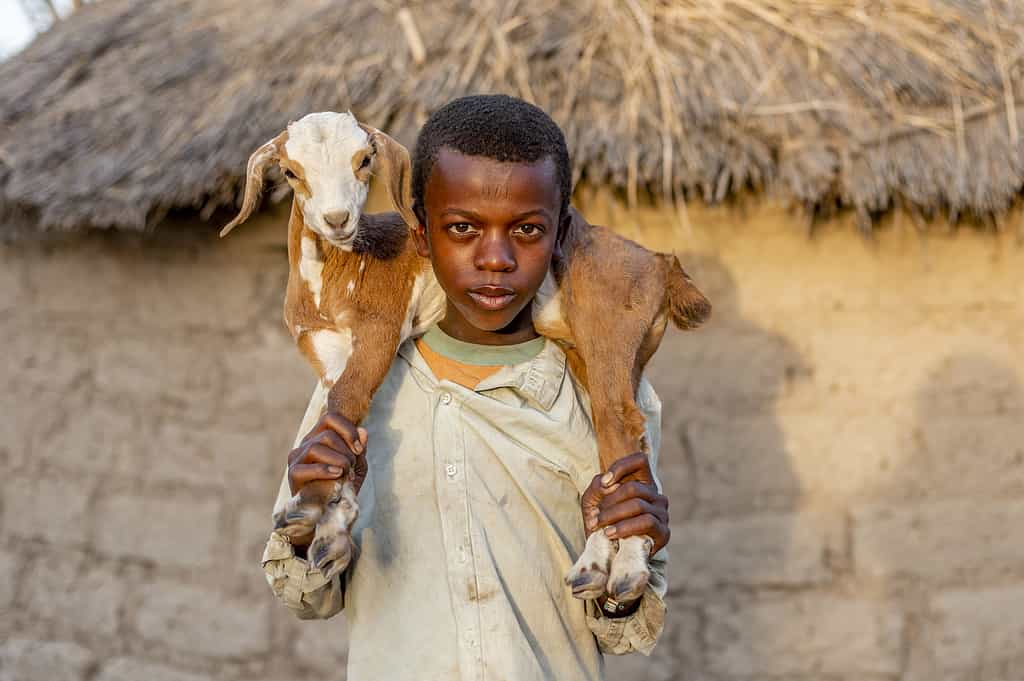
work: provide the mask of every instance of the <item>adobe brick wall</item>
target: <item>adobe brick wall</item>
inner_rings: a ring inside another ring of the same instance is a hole
[[[697,333],[670,332],[649,373],[666,406],[661,476],[672,501],[673,534],[669,625],[654,656],[608,660],[610,678],[730,681],[1011,681],[1024,677],[1024,278],[1024,253],[1013,222],[999,237],[937,226],[923,237],[908,218],[895,217],[867,241],[846,220],[828,224],[808,239],[801,220],[775,205],[754,202],[725,209],[689,209],[690,229],[677,232],[654,211],[625,212],[598,194],[579,200],[587,215],[659,248],[673,248],[716,306],[712,323]],[[257,567],[283,459],[314,381],[279,322],[286,267],[280,209],[219,242],[211,225],[169,227],[152,239],[96,234],[64,243],[0,247],[0,406],[0,678],[20,681],[290,679],[298,672],[342,680],[346,650],[344,621],[299,622],[274,601]]]

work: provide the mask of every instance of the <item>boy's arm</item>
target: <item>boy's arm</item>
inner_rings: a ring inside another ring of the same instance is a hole
[[[663,630],[666,614],[665,596],[667,591],[667,574],[668,552],[665,546],[656,551],[649,561],[650,578],[646,589],[634,611],[630,614],[620,617],[609,616],[602,612],[596,601],[586,601],[587,622],[598,642],[600,650],[606,654],[621,655],[636,651],[650,656]],[[660,495],[662,488],[657,476],[657,464],[661,441],[661,403],[649,382],[644,377],[639,386],[637,403],[646,418],[646,438],[649,445],[648,460],[651,484]],[[667,533],[667,499],[665,524]]]
[[[301,619],[326,619],[340,612],[344,606],[344,575],[342,571],[325,575],[310,565],[305,558],[305,547],[295,547],[284,536],[272,531],[265,547],[261,562],[267,580],[274,594]],[[317,424],[326,399],[326,391],[318,382],[297,433],[294,446],[298,448],[306,434],[311,432]],[[273,509],[274,513],[284,506],[292,495],[286,468]]]

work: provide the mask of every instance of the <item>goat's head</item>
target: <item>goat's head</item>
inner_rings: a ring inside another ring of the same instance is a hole
[[[248,160],[245,192],[240,214],[221,231],[222,237],[250,216],[258,203],[263,184],[263,172],[272,163],[277,163],[292,188],[306,226],[337,247],[350,251],[356,237],[362,211],[368,195],[370,179],[375,176],[383,179],[391,199],[408,224],[416,224],[411,208],[411,167],[408,151],[384,132],[359,123],[351,113],[322,112],[309,114],[289,124],[286,130],[257,149]]]

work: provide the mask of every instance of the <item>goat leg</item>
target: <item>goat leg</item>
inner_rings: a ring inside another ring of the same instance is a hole
[[[644,449],[645,419],[635,400],[643,369],[659,343],[665,327],[663,266],[654,254],[600,227],[593,227],[586,237],[577,241],[560,285],[563,296],[564,317],[572,331],[574,346],[567,354],[571,366],[581,368],[590,402],[600,461],[600,470],[605,473],[620,458]],[[630,600],[642,594],[649,580],[648,556],[653,540],[649,537],[631,537],[612,543],[599,530],[588,537],[586,547],[567,577],[577,597],[592,598],[602,594],[597,588],[603,576],[605,590],[615,599]],[[602,263],[615,262],[621,267],[621,276],[609,276]]]
[[[574,596],[583,599],[595,599],[607,592],[618,600],[631,600],[644,592],[649,579],[649,573],[647,560],[653,541],[650,537],[631,537],[616,541],[607,537],[601,529],[589,535],[585,548],[566,578],[566,582],[572,586]],[[606,472],[618,458],[642,449],[644,418],[633,398],[632,385],[628,373],[617,378],[626,385],[614,399],[608,394],[615,382],[614,369],[604,364],[604,372],[590,372],[591,386],[591,405],[601,462],[601,470]],[[605,452],[620,453],[616,458],[608,457]]]
[[[350,530],[358,515],[358,506],[355,489],[350,473],[340,484],[340,498],[325,505],[323,514],[316,526],[314,537],[308,551],[308,556],[314,566],[328,579],[345,569],[349,564],[353,556]]]
[[[384,320],[362,320],[353,336],[352,352],[340,376],[328,392],[327,408],[340,414],[355,425],[361,423],[368,413],[373,394],[384,380],[397,351],[400,339],[400,328],[393,328]],[[328,577],[345,569],[354,556],[351,528],[358,515],[358,505],[352,470],[341,482],[338,495],[328,499],[315,529],[314,538],[308,553],[312,565]]]

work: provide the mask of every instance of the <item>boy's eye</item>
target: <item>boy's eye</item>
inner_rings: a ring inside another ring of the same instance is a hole
[[[544,230],[543,226],[535,224],[530,223],[524,224],[516,228],[516,231],[526,236],[533,236],[542,234]]]
[[[472,234],[475,230],[471,224],[467,223],[452,223],[446,227],[450,232],[461,235]]]
[[[292,180],[296,179],[296,175],[290,170],[286,168],[285,170],[284,168],[284,173],[285,177]]]

